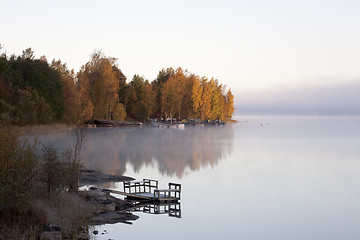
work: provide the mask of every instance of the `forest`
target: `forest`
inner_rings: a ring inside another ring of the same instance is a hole
[[[22,56],[8,55],[4,52],[0,56],[0,124],[7,125],[24,125],[47,124],[55,122],[63,122],[69,124],[79,124],[94,119],[102,119],[122,121],[127,120],[146,122],[151,118],[172,117],[179,119],[198,119],[202,121],[213,120],[225,121],[230,120],[234,111],[234,97],[232,92],[213,78],[201,77],[180,68],[175,69],[169,68],[160,70],[156,79],[150,82],[137,74],[128,82],[126,77],[120,69],[115,58],[106,56],[100,51],[95,51],[91,56],[89,61],[76,73],[72,70],[68,69],[67,64],[55,59],[49,62],[45,56],[36,59],[31,47],[22,52]]]

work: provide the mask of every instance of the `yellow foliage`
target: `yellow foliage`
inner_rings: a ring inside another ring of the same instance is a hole
[[[120,103],[117,103],[114,108],[113,113],[113,120],[120,121],[124,121],[126,117],[126,113],[124,105]]]

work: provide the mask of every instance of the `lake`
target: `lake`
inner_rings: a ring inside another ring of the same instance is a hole
[[[160,188],[167,187],[168,182],[182,183],[181,204],[181,218],[170,217],[166,214],[155,215],[139,212],[135,212],[140,218],[131,225],[119,223],[94,227],[100,232],[92,239],[252,239],[256,240],[269,239],[327,239],[360,239],[360,151],[360,117],[264,117],[238,117],[239,122],[225,126],[199,127],[188,127],[180,129],[148,127],[136,128],[101,128],[89,129],[89,141],[86,146],[84,157],[86,167],[111,174],[123,174],[140,180],[144,178],[158,179]],[[56,135],[42,135],[38,138],[44,143],[50,142],[63,149],[70,145],[71,133],[67,132]],[[109,188],[122,189],[122,184],[107,184]]]

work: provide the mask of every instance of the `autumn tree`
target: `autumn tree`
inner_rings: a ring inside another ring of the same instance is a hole
[[[150,116],[155,114],[155,107],[156,97],[151,85],[148,81],[141,77],[137,75],[135,75],[132,80],[129,84],[126,97],[127,99],[127,112],[131,118],[141,121],[145,121],[148,120]]]
[[[79,118],[81,122],[91,119],[93,115],[93,109],[94,107],[91,99],[90,90],[90,85],[88,76],[87,72],[89,71],[83,66],[77,75],[77,86],[78,96],[80,100],[80,105]]]
[[[118,112],[124,109],[120,104],[119,99],[119,84],[124,82],[124,77],[119,69],[115,67],[116,63],[116,59],[107,57],[106,58],[102,52],[96,52],[91,56],[91,60],[82,68],[81,74],[79,76],[80,85],[82,83],[85,92],[87,87],[91,98],[91,102],[93,106],[93,112],[92,117],[102,119],[111,119],[113,115],[113,111],[115,108],[117,112],[116,116],[124,116],[124,113]],[[87,110],[90,110],[89,106]]]
[[[191,101],[191,97],[184,99],[185,94],[187,89],[186,88],[187,76],[181,68],[178,68],[175,72],[173,76],[170,77],[164,85],[162,90],[161,105],[162,112],[167,116],[178,117],[176,118],[187,117],[181,114],[185,112],[186,116],[188,113],[185,109],[183,112],[183,107],[188,105],[186,102]]]
[[[90,69],[90,77],[89,75],[91,86],[90,91],[94,108],[93,117],[102,119],[106,118],[108,119],[110,118],[109,114],[111,110],[111,107],[115,108],[115,105],[118,101],[118,82],[116,76],[113,71],[111,64],[107,59],[101,58],[94,68]]]
[[[121,103],[117,103],[112,111],[113,115],[112,113],[112,118],[115,120],[120,121],[124,121],[127,115],[126,114],[126,110],[123,104]]]
[[[181,117],[185,119],[187,119],[191,117],[193,112],[192,91],[194,83],[194,82],[196,78],[194,75],[189,75],[186,71],[182,82],[180,82],[180,87],[179,91],[181,92]]]
[[[24,125],[29,124],[45,124],[54,121],[61,121],[78,124],[93,118],[103,119],[124,120],[127,116],[135,120],[146,121],[150,117],[171,116],[181,119],[198,118],[203,121],[210,120],[229,120],[234,112],[233,103],[234,97],[230,90],[225,94],[225,88],[216,79],[198,76],[180,68],[175,70],[172,68],[162,69],[155,80],[151,83],[136,74],[130,83],[126,83],[126,78],[118,66],[116,58],[107,57],[100,51],[93,53],[89,61],[81,67],[80,71],[76,74],[59,60],[53,60],[50,66],[45,56],[36,59],[33,50],[29,47],[18,57],[13,55],[9,58],[4,54],[0,54],[0,123]]]
[[[203,90],[201,98],[200,117],[200,119],[204,121],[205,120],[210,119],[211,107],[212,89],[210,84],[207,79],[208,78],[203,77],[201,80],[201,83],[203,87]]]
[[[234,114],[234,105],[233,107],[234,101],[234,96],[231,91],[231,89],[229,89],[225,96],[225,104],[224,106],[225,120],[230,120],[232,117],[233,112]]]
[[[225,108],[226,101],[226,97],[224,94],[224,88],[217,80],[213,78],[209,80],[205,77],[200,77],[194,74],[190,74],[186,71],[184,71],[179,67],[163,84],[161,89],[160,108],[163,116],[171,116],[179,118],[198,118],[203,121],[208,120],[226,120],[226,106]]]
[[[156,116],[163,116],[165,115],[162,109],[162,103],[163,87],[170,77],[175,75],[175,73],[174,69],[170,68],[166,68],[168,69],[163,69],[160,71],[159,72],[157,78],[152,82],[153,88],[154,93],[155,91],[156,97]]]
[[[193,84],[191,100],[192,100],[192,116],[195,118],[200,118],[201,113],[202,101],[203,86],[199,77],[194,75],[192,76],[193,80]]]
[[[224,101],[222,91],[222,85],[219,85],[217,80],[211,79],[209,83],[211,90],[211,110],[208,119],[211,120],[223,120],[223,113],[222,115],[224,108]]]
[[[62,120],[68,123],[79,123],[81,118],[80,117],[81,108],[80,95],[76,85],[76,78],[74,70],[69,71],[65,63],[63,63],[59,60],[55,61],[54,59],[51,64],[52,68],[58,71],[61,77],[61,81],[63,86],[64,104],[64,112]]]

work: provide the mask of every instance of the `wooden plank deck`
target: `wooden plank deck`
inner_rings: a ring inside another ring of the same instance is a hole
[[[137,198],[145,200],[166,201],[176,201],[180,199],[176,197],[172,197],[162,194],[156,194],[155,196],[155,193],[145,192],[130,193],[116,190],[104,189],[102,190],[108,192],[109,192],[126,196],[132,198]]]
[[[181,188],[181,184],[171,183],[168,184],[169,188],[167,189],[158,189],[158,181],[149,179],[143,179],[143,181],[123,181],[124,186],[123,191],[107,189],[100,189],[104,192],[119,194],[125,196],[130,199],[136,199],[146,201],[174,202],[180,201]]]
[[[181,184],[171,183],[168,184],[169,188],[167,189],[158,189],[158,181],[150,179],[144,179],[141,181],[127,181],[123,182],[124,186],[124,190],[122,194],[132,198],[141,198],[150,200],[167,201],[176,201],[180,200],[181,188]]]

